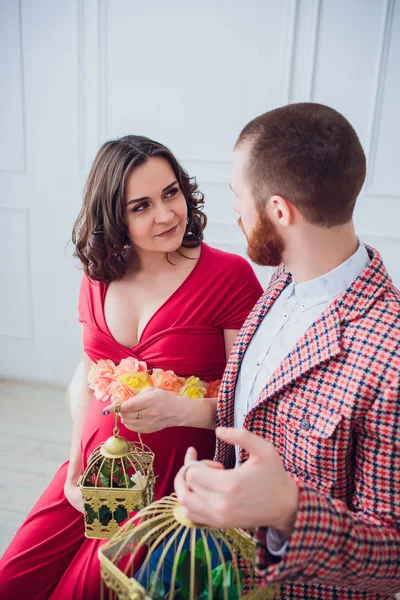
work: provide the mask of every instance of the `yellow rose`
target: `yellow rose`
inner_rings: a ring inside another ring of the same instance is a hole
[[[205,396],[206,392],[206,388],[203,381],[201,381],[198,377],[192,376],[187,378],[184,385],[181,389],[179,395],[192,398],[201,398]]]
[[[149,377],[147,373],[143,372],[134,372],[132,373],[126,373],[117,377],[118,382],[119,381],[133,392],[136,394],[149,385]]]

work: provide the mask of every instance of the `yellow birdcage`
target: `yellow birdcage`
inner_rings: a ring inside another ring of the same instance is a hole
[[[120,528],[120,524],[126,520],[133,511],[137,511],[153,502],[155,478],[153,469],[154,455],[148,447],[144,445],[139,435],[140,444],[129,442],[119,434],[118,421],[120,402],[115,406],[115,426],[112,436],[96,448],[89,458],[87,467],[78,483],[82,493],[85,513],[85,536],[91,538],[108,539]]]
[[[279,586],[259,587],[254,573],[255,543],[249,534],[240,529],[222,529],[197,525],[185,517],[183,509],[175,494],[152,503],[126,522],[110,540],[99,548],[99,554],[102,582],[101,600],[196,600],[226,600],[279,598]]]

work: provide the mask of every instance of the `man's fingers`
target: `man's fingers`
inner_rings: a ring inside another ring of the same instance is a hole
[[[226,470],[223,468],[217,467],[213,464],[208,466],[204,460],[201,465],[194,465],[189,468],[186,473],[186,481],[189,488],[197,493],[208,492],[212,492],[219,493],[223,490],[229,489],[232,484],[232,479],[235,479],[234,470]]]
[[[185,516],[194,522],[198,525],[202,525],[205,524],[213,526],[220,526],[217,519],[217,514],[215,509],[216,495],[208,493],[202,496],[190,491],[184,497],[182,503],[185,508]]]
[[[183,466],[175,477],[174,484],[174,488],[179,502],[182,504],[190,492],[190,490],[186,482],[185,475],[185,471]]]
[[[185,457],[184,463],[185,465],[189,463],[189,462],[196,461],[197,459],[197,452],[195,448],[193,447],[189,447],[186,452]]]
[[[207,466],[215,469],[224,470],[224,468],[223,464],[215,461],[205,459],[205,460],[201,461]]]
[[[228,427],[218,427],[216,430],[216,434],[218,438],[230,444],[239,446],[247,451],[251,457],[261,457],[264,455],[267,448],[268,442],[255,434],[244,429]]]

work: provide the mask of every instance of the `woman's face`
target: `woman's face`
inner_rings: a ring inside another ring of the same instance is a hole
[[[170,164],[166,159],[159,157],[152,157],[145,163],[134,169],[127,179],[125,189],[125,217],[128,228],[128,235],[132,246],[139,251],[145,251],[172,252],[180,248],[186,229],[187,207],[185,198]]]

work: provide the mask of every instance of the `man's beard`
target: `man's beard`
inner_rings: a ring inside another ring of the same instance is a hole
[[[247,253],[250,259],[255,263],[261,266],[277,267],[282,261],[285,248],[284,242],[276,228],[268,216],[264,214],[259,214],[255,227],[250,236],[247,236],[240,218],[238,220],[238,225],[246,236],[248,243]]]

